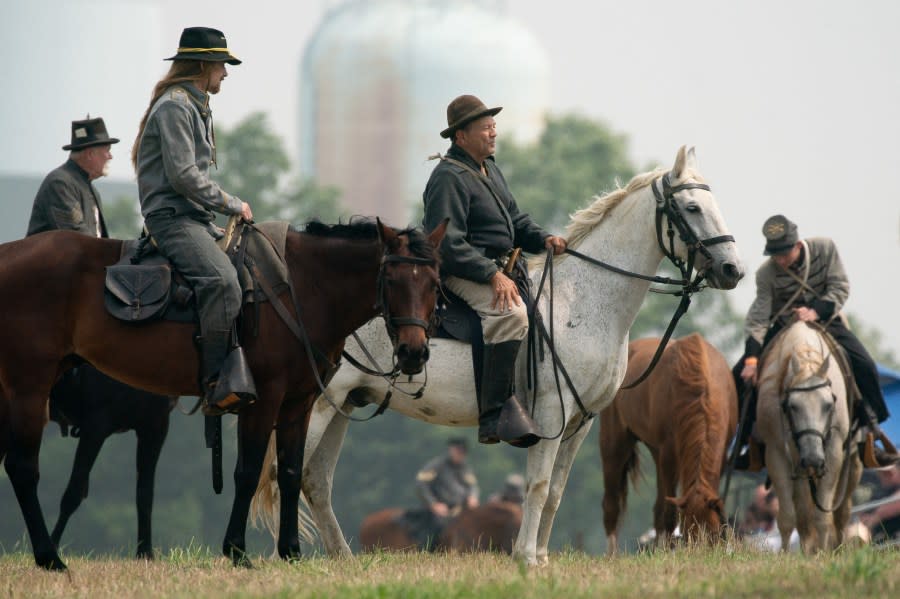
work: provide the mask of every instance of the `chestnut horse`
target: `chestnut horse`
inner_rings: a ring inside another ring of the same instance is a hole
[[[617,527],[626,504],[628,475],[637,475],[638,461],[636,442],[641,441],[648,447],[656,464],[657,478],[657,497],[654,507],[654,524],[658,544],[667,542],[673,533],[680,510],[684,537],[693,540],[714,540],[725,523],[723,503],[718,494],[720,475],[725,462],[726,451],[737,425],[737,395],[730,368],[722,354],[699,335],[695,333],[669,343],[655,368],[644,382],[631,389],[620,389],[613,402],[600,413],[600,449],[603,467],[605,493],[603,499],[604,524],[608,537],[608,552],[615,553],[618,549]],[[626,380],[633,380],[646,369],[659,343],[660,339],[648,338],[630,342]]]
[[[522,509],[520,504],[507,501],[490,501],[475,508],[463,510],[449,520],[430,549],[436,551],[457,551],[461,552],[492,551],[510,554],[522,520]],[[404,522],[405,508],[387,508],[371,514],[364,519],[360,527],[360,543],[364,552],[378,549],[418,551],[422,549]]]
[[[420,373],[428,357],[427,330],[433,316],[438,282],[438,248],[445,226],[426,236],[417,230],[395,231],[378,220],[330,226],[311,222],[306,231],[288,230],[284,251],[290,285],[281,291],[276,303],[263,302],[242,310],[241,340],[256,383],[258,400],[240,412],[238,423],[238,458],[234,474],[235,496],[222,550],[237,565],[250,565],[245,553],[246,521],[270,434],[275,426],[279,456],[278,480],[284,505],[296,506],[301,484],[301,467],[310,411],[322,378],[339,358],[346,336],[380,313],[384,314],[398,367],[405,373]],[[66,569],[47,530],[37,495],[39,451],[50,389],[75,358],[86,360],[108,375],[127,384],[165,395],[197,395],[198,357],[194,342],[195,324],[160,320],[139,326],[117,320],[104,308],[104,268],[120,260],[121,240],[97,239],[67,231],[52,231],[0,245],[0,311],[6,318],[0,333],[0,451],[26,524],[37,565],[50,569]],[[281,518],[278,552],[285,560],[300,556],[297,518]]]

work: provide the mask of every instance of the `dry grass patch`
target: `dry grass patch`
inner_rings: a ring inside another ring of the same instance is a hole
[[[152,563],[115,558],[64,556],[70,568],[68,573],[47,573],[35,567],[30,555],[12,554],[0,557],[0,592],[11,598],[80,597],[95,599],[131,597],[208,597],[218,599],[233,597],[345,597],[502,598],[531,599],[607,597],[625,598],[672,597],[835,597],[896,596],[900,580],[900,552],[863,549],[813,557],[764,554],[748,551],[729,552],[723,549],[687,549],[672,553],[661,552],[610,558],[567,552],[553,555],[548,566],[529,570],[506,557],[493,555],[373,554],[344,559],[312,557],[293,563],[257,558],[255,570],[236,569],[207,550],[174,551]]]

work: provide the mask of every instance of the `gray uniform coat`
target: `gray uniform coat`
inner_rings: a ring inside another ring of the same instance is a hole
[[[498,269],[492,259],[517,246],[532,254],[542,251],[548,233],[531,220],[529,215],[520,211],[500,169],[491,156],[484,161],[489,180],[499,199],[495,198],[482,180],[458,165],[442,160],[433,170],[424,192],[424,212],[423,225],[426,231],[432,231],[449,216],[450,220],[441,247],[442,273],[481,283],[488,283]],[[456,145],[452,145],[446,155],[479,171],[480,167],[470,155]]]
[[[75,231],[95,237],[109,237],[102,214],[102,207],[99,194],[84,170],[70,158],[66,163],[50,172],[43,181],[35,197],[27,231],[28,236],[45,231],[62,229]]]
[[[816,310],[821,321],[828,321],[835,314],[840,312],[849,295],[849,282],[834,242],[828,238],[811,238],[804,241],[803,255],[796,265],[790,267],[801,280],[808,260],[809,266],[807,284],[810,289],[803,289],[790,305],[786,305],[798,290],[800,283],[788,274],[770,258],[760,266],[756,273],[756,297],[748,312],[745,322],[745,332],[747,336],[747,355],[759,355],[771,321],[780,312],[779,325],[791,316],[791,307],[810,307]]]
[[[444,503],[451,509],[463,505],[469,496],[477,496],[478,492],[477,479],[467,464],[458,465],[452,462],[449,456],[440,456],[431,460],[418,472],[416,477],[418,494],[427,507],[436,502]]]

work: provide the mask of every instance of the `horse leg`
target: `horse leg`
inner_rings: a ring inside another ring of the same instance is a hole
[[[235,492],[232,509],[223,543],[223,554],[232,559],[233,565],[251,568],[252,564],[246,553],[246,528],[251,502],[258,483],[269,439],[282,398],[281,394],[276,393],[271,386],[257,383],[258,401],[242,410],[238,417],[238,436],[237,461],[234,473]]]
[[[169,424],[169,412],[166,408],[164,413],[159,414],[146,426],[136,431],[137,437],[136,462],[137,466],[137,480],[136,499],[138,522],[138,542],[136,557],[151,560],[155,558],[152,543],[152,515],[155,479],[155,473],[162,447],[167,436]]]
[[[852,505],[852,494],[858,485],[862,472],[862,465],[855,452],[845,458],[851,460],[848,470],[847,484],[844,496],[840,505],[834,514],[834,522],[836,533],[836,545],[840,546],[846,541],[845,534],[850,517],[850,513]]]
[[[604,491],[602,502],[604,525],[607,536],[607,554],[612,555],[618,552],[618,536],[617,531],[622,512],[626,505],[628,489],[628,472],[635,456],[636,438],[624,428],[616,426],[615,420],[619,417],[606,418],[605,412],[601,417],[600,452],[603,471]],[[614,406],[607,409],[615,409]]]
[[[540,563],[548,563],[548,547],[553,523],[560,504],[570,471],[578,450],[589,432],[593,421],[589,421],[568,439],[560,444],[553,468],[549,490],[540,521],[537,539],[537,558]]]
[[[331,502],[334,472],[350,422],[345,418],[337,415],[331,406],[322,402],[318,402],[312,416],[308,433],[302,481],[302,489],[319,532],[320,537],[328,554],[332,556],[348,556],[352,554],[333,511]],[[315,438],[311,438],[313,431],[324,431]]]
[[[526,474],[527,473],[526,495],[523,507],[523,519],[513,553],[514,558],[523,562],[527,565],[538,565],[537,552],[537,538],[541,515],[549,492],[549,487],[553,468],[560,445],[560,439],[554,440],[543,440],[528,449]]]
[[[654,505],[654,525],[657,535],[657,547],[669,549],[674,538],[674,531],[676,527],[678,514],[676,506],[666,499],[669,497],[675,497],[677,492],[677,465],[675,457],[675,452],[663,446],[658,450],[652,452],[656,466],[657,492],[656,501]]]
[[[279,489],[280,507],[278,546],[278,554],[283,559],[291,561],[301,558],[298,528],[298,508],[302,479],[302,467],[305,442],[314,395],[310,394],[305,396],[294,396],[288,399],[282,404],[278,420],[278,429],[276,433],[277,457],[277,477]]]
[[[71,516],[77,509],[83,500],[87,498],[89,490],[89,476],[94,464],[103,444],[108,436],[108,431],[99,429],[106,427],[97,427],[91,425],[83,429],[77,445],[71,475],[61,499],[59,516],[51,535],[52,542],[58,546],[62,534]]]
[[[39,479],[39,453],[43,428],[45,419],[48,389],[41,393],[33,393],[19,395],[9,392],[5,394],[8,402],[10,439],[7,454],[5,458],[5,467],[24,518],[31,542],[35,561],[38,566],[51,570],[63,570],[67,568],[58,555],[56,547],[49,535],[37,495],[37,487]],[[51,380],[52,374],[44,378]]]
[[[776,453],[769,443],[766,448],[766,454],[765,458],[768,472],[778,499],[778,512],[776,516],[776,521],[781,537],[781,551],[786,552],[790,550],[790,536],[797,525],[794,500],[794,486],[788,467],[781,455]]]

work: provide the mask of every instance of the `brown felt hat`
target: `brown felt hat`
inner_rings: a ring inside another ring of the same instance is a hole
[[[480,99],[473,95],[461,95],[454,99],[447,107],[447,119],[448,127],[440,133],[441,137],[446,138],[450,138],[455,131],[463,127],[473,121],[484,116],[493,116],[499,113],[503,107],[498,107],[488,108]]]
[[[799,238],[796,224],[791,221],[781,214],[776,214],[765,221],[762,231],[766,241],[764,255],[768,256],[781,254],[787,252],[795,245]]]

